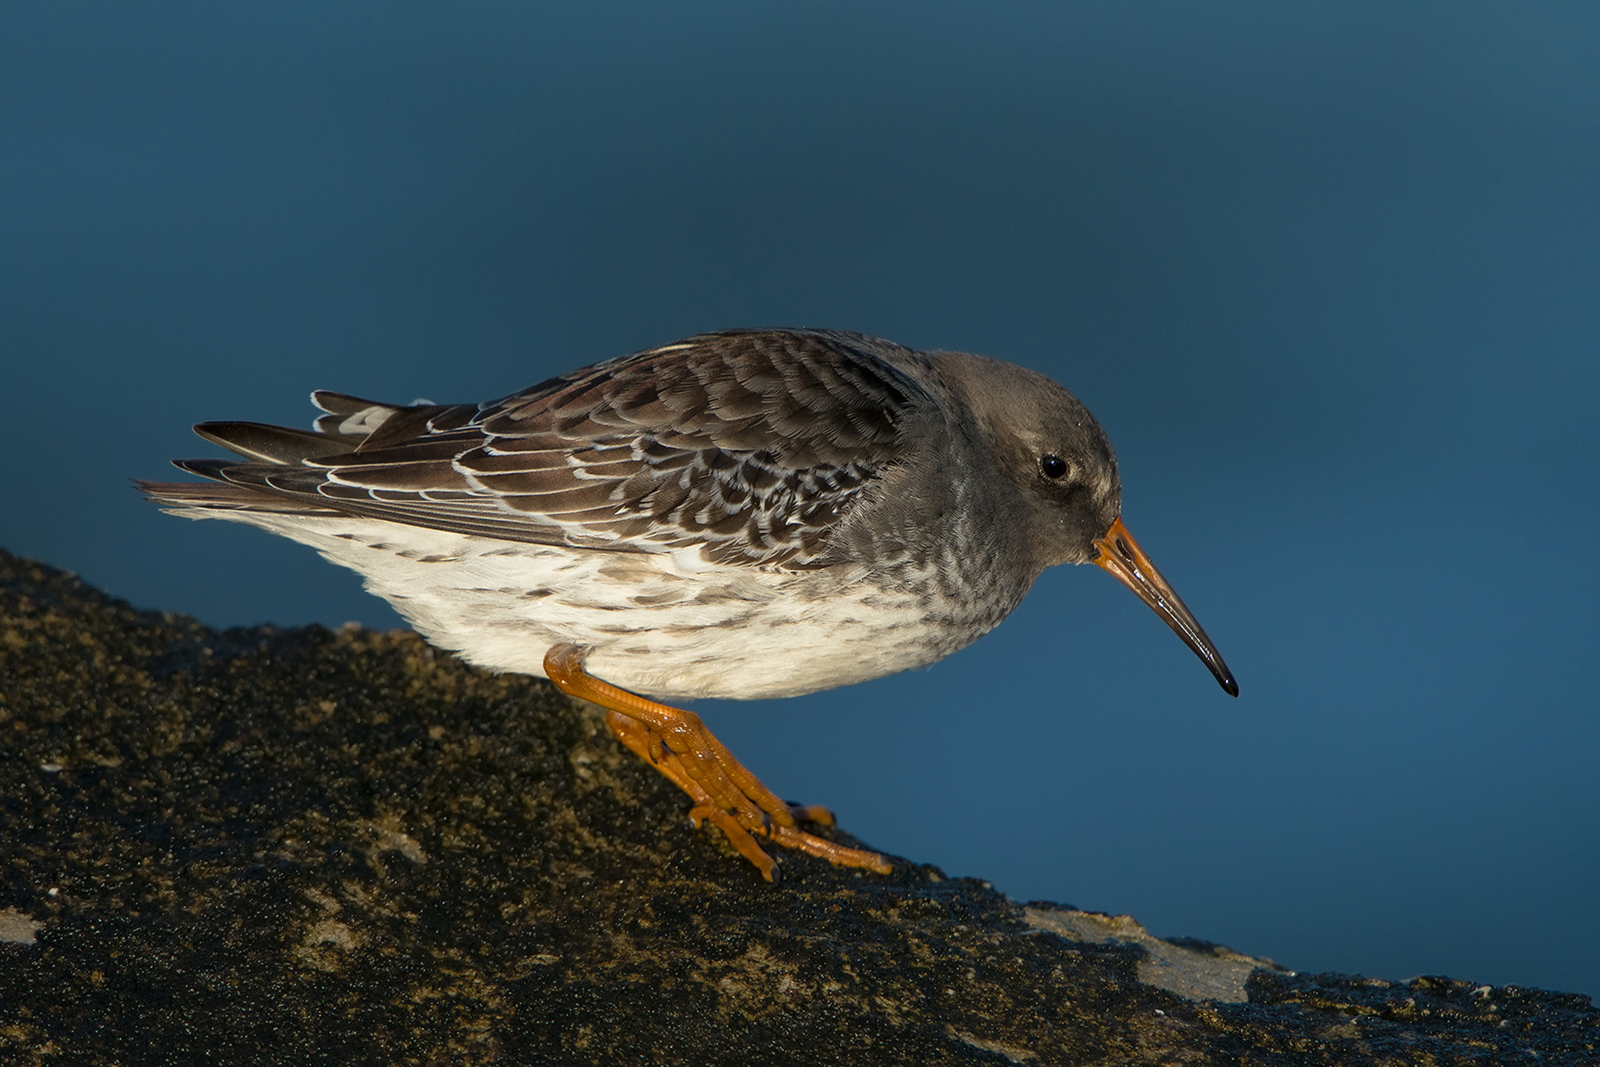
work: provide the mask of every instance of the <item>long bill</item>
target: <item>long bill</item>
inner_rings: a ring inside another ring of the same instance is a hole
[[[1105,535],[1094,542],[1100,554],[1092,561],[1113,575],[1151,607],[1207,666],[1227,693],[1236,697],[1240,689],[1216,648],[1192,614],[1152,563],[1118,518]]]

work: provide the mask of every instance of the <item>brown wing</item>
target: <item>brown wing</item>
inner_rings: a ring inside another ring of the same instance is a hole
[[[816,331],[743,331],[705,335],[575,372],[486,405],[397,408],[330,393],[313,394],[325,411],[315,434],[242,423],[202,424],[197,432],[259,462],[192,461],[180,465],[198,474],[274,496],[285,509],[336,510],[506,540],[643,551],[699,546],[712,561],[805,567],[827,562],[827,534],[900,454],[900,428],[912,408],[933,403],[913,378],[877,353],[894,347],[853,334]],[[215,507],[245,506],[219,497]]]

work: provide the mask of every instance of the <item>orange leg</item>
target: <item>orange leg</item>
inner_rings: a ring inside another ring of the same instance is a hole
[[[776,881],[776,863],[756,844],[755,832],[781,846],[796,849],[840,865],[866,868],[886,875],[892,868],[876,853],[846,848],[797,829],[796,819],[832,825],[832,814],[820,807],[793,808],[776,796],[734,758],[693,713],[651,701],[593,677],[583,669],[584,650],[572,645],[557,645],[547,652],[543,665],[552,682],[565,693],[608,708],[607,726],[626,746],[654,766],[695,801],[689,815],[696,825],[709,818],[768,881]]]

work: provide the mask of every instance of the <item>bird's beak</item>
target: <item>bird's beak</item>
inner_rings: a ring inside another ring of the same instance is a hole
[[[1119,517],[1105,535],[1093,542],[1100,552],[1093,562],[1113,575],[1155,611],[1206,664],[1227,693],[1238,696],[1238,686],[1217,650],[1194,617],[1129,533]]]

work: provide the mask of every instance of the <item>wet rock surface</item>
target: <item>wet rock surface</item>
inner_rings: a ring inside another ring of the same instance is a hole
[[[712,833],[688,828],[682,795],[613,742],[597,714],[532,679],[488,675],[431,650],[412,635],[358,630],[209,630],[184,617],[136,611],[59,571],[0,553],[0,1064],[390,1063],[975,1064],[1575,1064],[1600,1062],[1600,1017],[1588,997],[1433,978],[1394,983],[1348,976],[1299,975],[1204,942],[1157,940],[1130,919],[1012,901],[985,885],[905,862],[884,878],[785,854],[783,884],[771,888]]]

